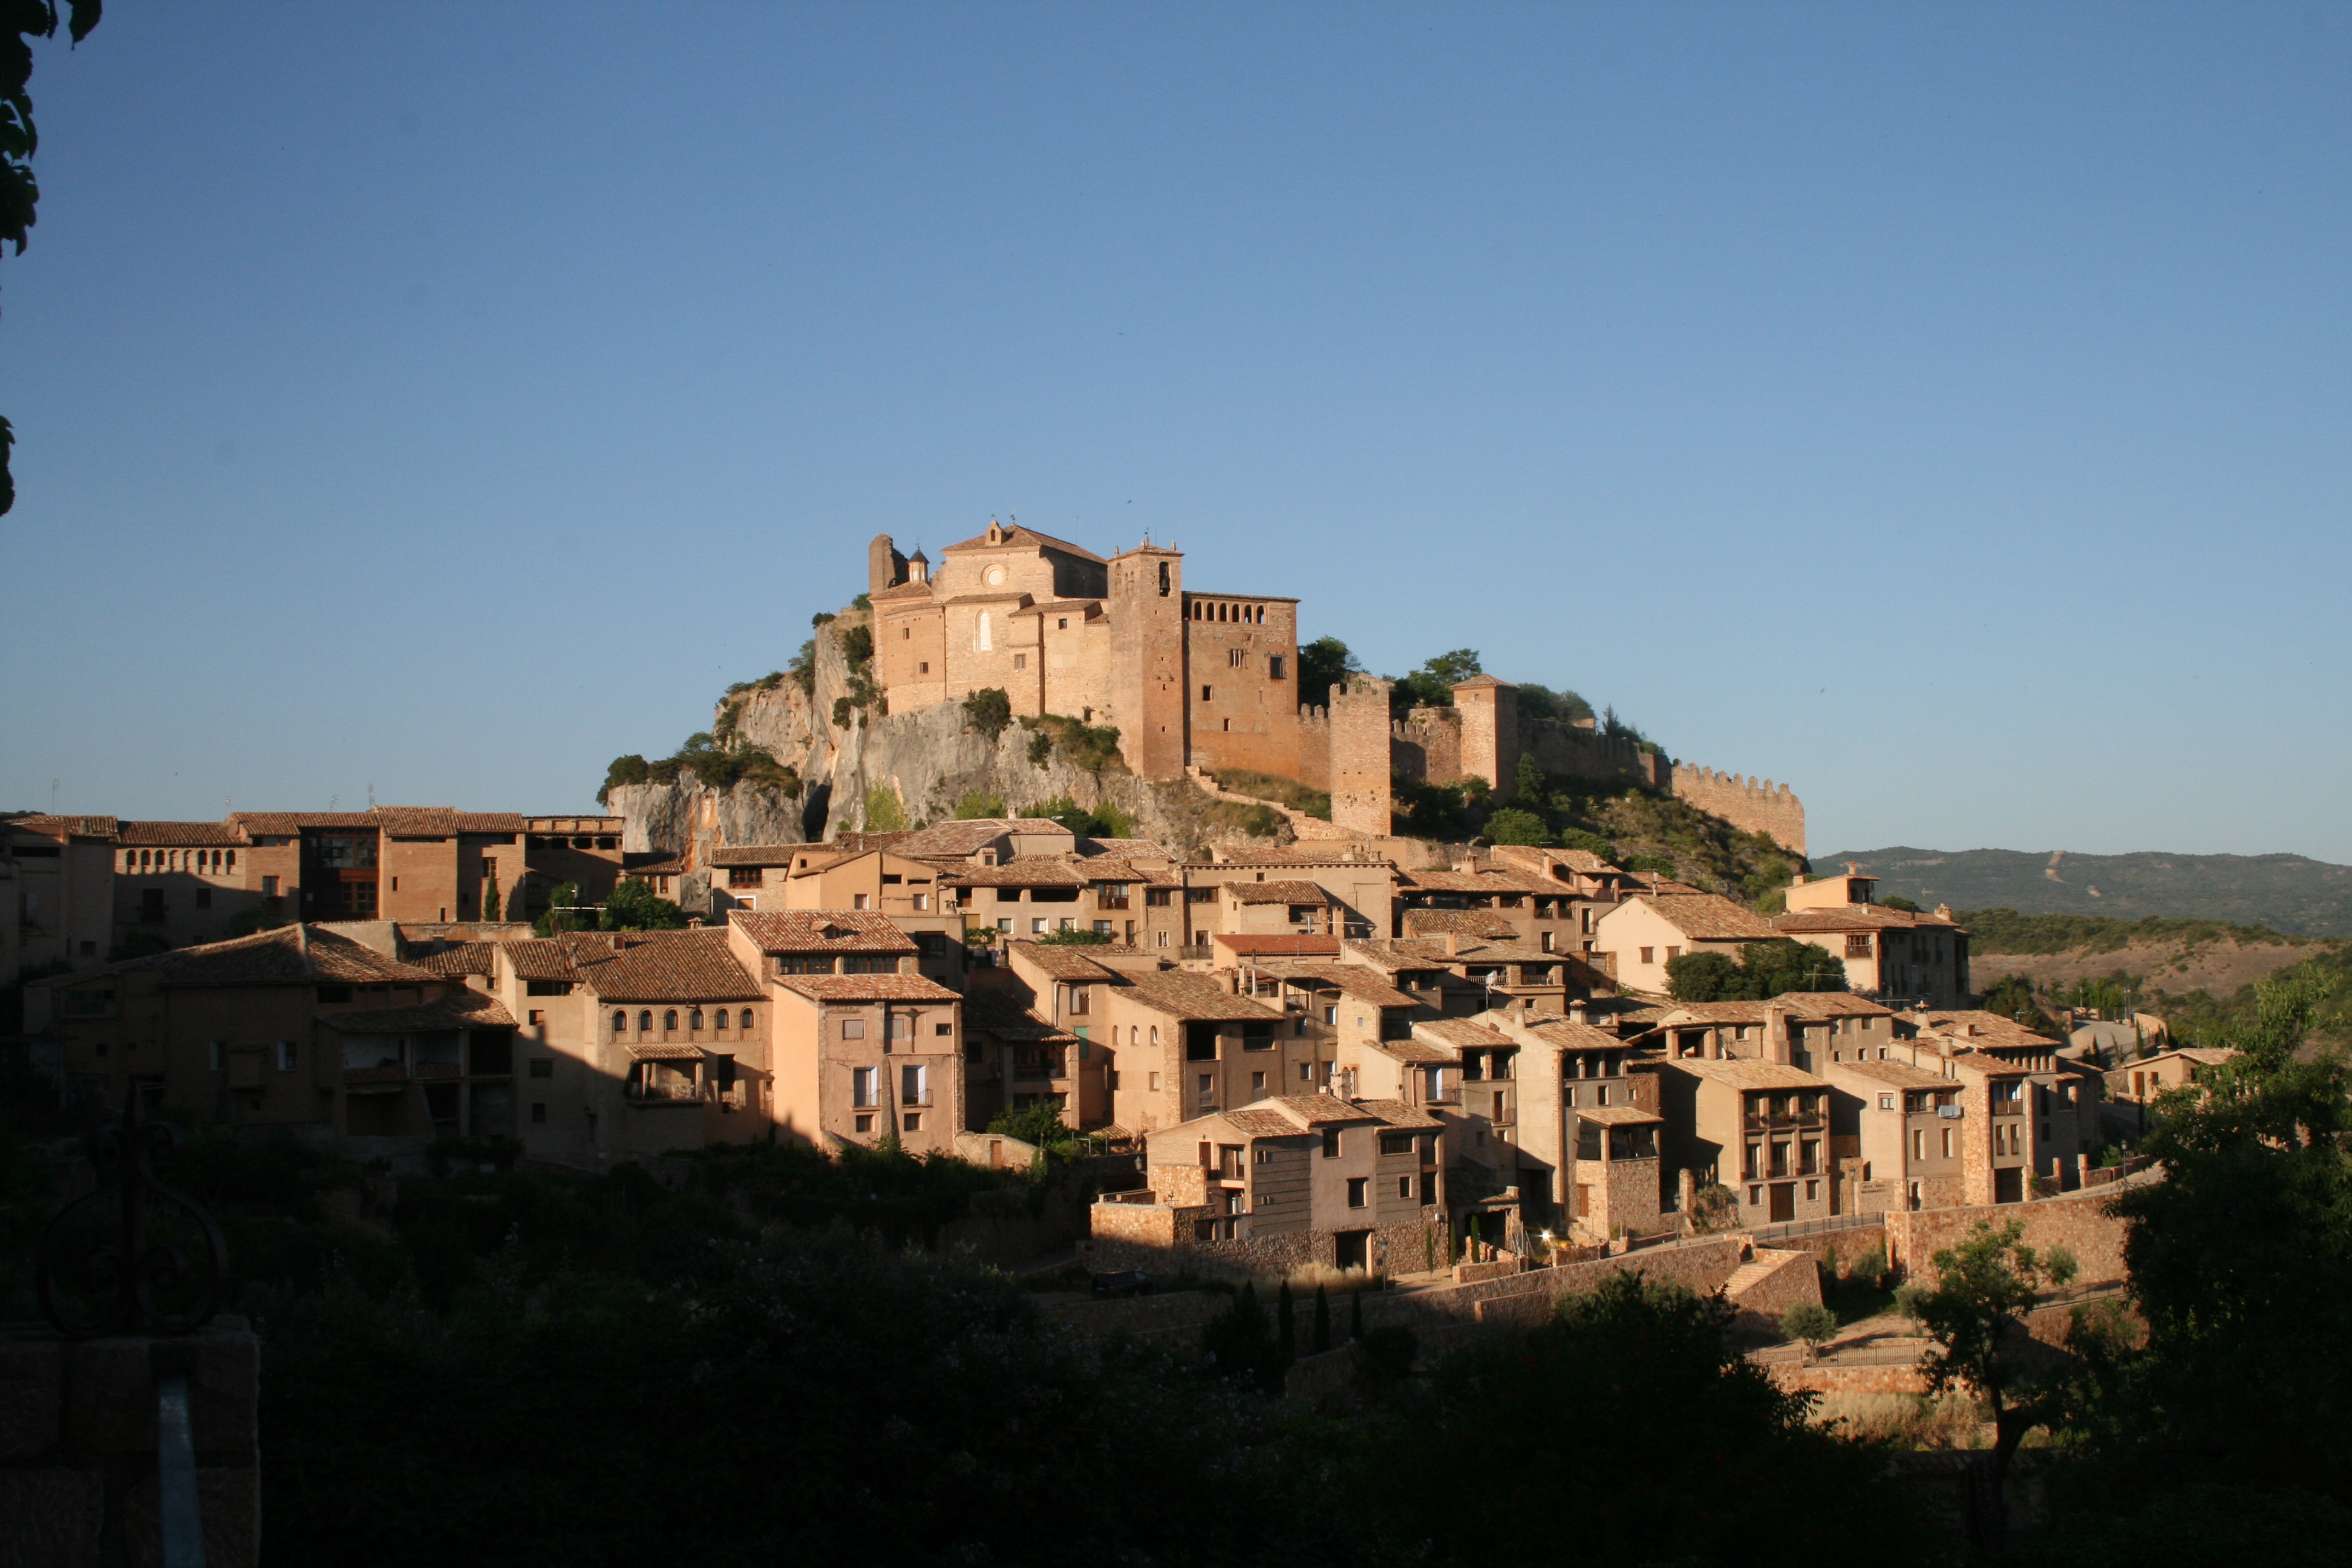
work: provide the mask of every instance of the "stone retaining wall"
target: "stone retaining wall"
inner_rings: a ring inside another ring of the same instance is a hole
[[[2013,1220],[2024,1223],[2023,1244],[2040,1249],[2061,1245],[2073,1252],[2079,1265],[2079,1279],[2087,1283],[2119,1281],[2126,1277],[2123,1251],[2126,1222],[2105,1212],[2117,1194],[2104,1186],[2029,1202],[1888,1213],[1883,1221],[1891,1260],[1916,1279],[1928,1275],[1934,1252],[1963,1242],[1979,1221],[1989,1221],[1997,1228]]]

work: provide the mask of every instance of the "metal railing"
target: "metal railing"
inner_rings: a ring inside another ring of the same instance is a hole
[[[1857,1214],[1832,1216],[1813,1220],[1783,1222],[1752,1228],[1748,1232],[1757,1244],[1884,1224],[1885,1215],[1881,1214]]]

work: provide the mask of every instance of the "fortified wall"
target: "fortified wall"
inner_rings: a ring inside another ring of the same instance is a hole
[[[1729,774],[1677,762],[1671,771],[1671,792],[1675,797],[1722,818],[1745,830],[1767,835],[1784,847],[1801,855],[1807,852],[1805,817],[1801,802],[1787,785]]]

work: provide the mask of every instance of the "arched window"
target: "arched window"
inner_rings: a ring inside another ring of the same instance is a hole
[[[678,1015],[676,1009],[667,1009],[664,1014],[663,1027],[665,1032],[673,1032],[678,1027]]]
[[[616,1037],[627,1033],[627,1016],[625,1010],[616,1010],[613,1016],[613,1032]]]
[[[992,631],[990,612],[982,611],[978,614],[975,633],[974,647],[976,651],[992,651]]]
[[[1150,1026],[1150,1043],[1155,1046],[1160,1043],[1160,1030],[1157,1025]]]
[[[730,1010],[721,1006],[715,1012],[715,1027],[718,1032],[726,1033],[730,1023]]]
[[[703,1012],[698,1006],[691,1010],[689,1016],[689,1029],[698,1030],[704,1027],[705,1021]]]
[[[653,1027],[653,1015],[650,1010],[642,1010],[638,1016],[638,1033],[650,1033]]]
[[[740,1027],[748,1030],[754,1026],[754,1017],[753,1011],[748,1007],[741,1010],[740,1016]]]

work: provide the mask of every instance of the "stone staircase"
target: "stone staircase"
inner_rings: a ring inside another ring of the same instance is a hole
[[[1275,801],[1267,800],[1227,789],[1195,764],[1187,764],[1185,773],[1205,793],[1214,799],[1249,805],[1262,805],[1281,815],[1290,825],[1297,840],[1327,840],[1365,839],[1368,836],[1353,830],[1339,827],[1329,821],[1311,816]]]

